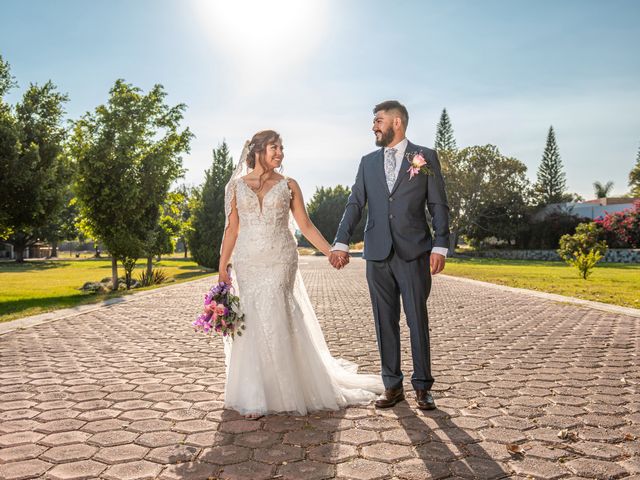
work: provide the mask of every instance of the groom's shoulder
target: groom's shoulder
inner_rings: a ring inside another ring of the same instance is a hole
[[[416,144],[413,144],[414,147],[419,151],[425,153],[423,154],[431,155],[435,155],[436,153],[436,151],[434,149],[424,146]]]
[[[380,148],[366,154],[362,157],[362,160],[365,161],[370,160],[374,158],[379,154],[381,149]]]

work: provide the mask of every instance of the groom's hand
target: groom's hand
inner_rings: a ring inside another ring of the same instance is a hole
[[[435,275],[439,273],[444,269],[446,260],[445,256],[435,253],[431,253],[430,258],[430,265],[431,275]]]
[[[335,250],[330,252],[329,261],[332,266],[337,269],[341,269],[349,263],[349,254],[346,252]]]

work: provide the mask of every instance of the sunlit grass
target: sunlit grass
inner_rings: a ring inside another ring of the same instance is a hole
[[[160,287],[167,284],[137,289],[126,292],[117,292],[106,294],[87,293],[79,290],[85,282],[96,282],[111,276],[111,259],[60,259],[58,260],[36,260],[28,261],[23,264],[9,263],[0,263],[0,322],[50,311],[84,304],[100,302],[104,300],[134,292]],[[190,259],[170,258],[156,263],[153,268],[162,268],[167,274],[168,278],[178,282],[196,279],[214,273],[201,267]],[[146,261],[140,260],[133,275],[136,279],[146,267]],[[119,265],[119,275],[124,277],[124,270]]]
[[[452,258],[447,260],[444,273],[513,287],[530,289],[634,308],[640,308],[640,265],[607,263],[598,264],[589,278],[585,280],[579,277],[577,269],[562,262],[556,262],[475,258],[466,259]]]

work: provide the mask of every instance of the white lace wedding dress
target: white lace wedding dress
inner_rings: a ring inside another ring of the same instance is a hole
[[[240,223],[239,232],[232,258],[234,283],[245,318],[246,329],[241,336],[236,336],[227,352],[227,376],[225,394],[225,406],[244,414],[286,412],[296,412],[303,415],[310,411],[325,409],[337,409],[349,404],[368,403],[384,390],[380,375],[357,374],[355,364],[331,356],[309,299],[298,268],[297,244],[289,226],[291,195],[286,177],[266,192],[261,206],[257,196],[242,179],[233,180],[226,194],[235,197]]]

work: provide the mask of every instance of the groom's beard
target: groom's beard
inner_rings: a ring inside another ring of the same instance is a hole
[[[376,146],[382,147],[386,147],[387,146],[392,142],[394,137],[394,133],[392,128],[387,129],[389,130],[383,131],[381,133],[380,140],[376,135]]]

